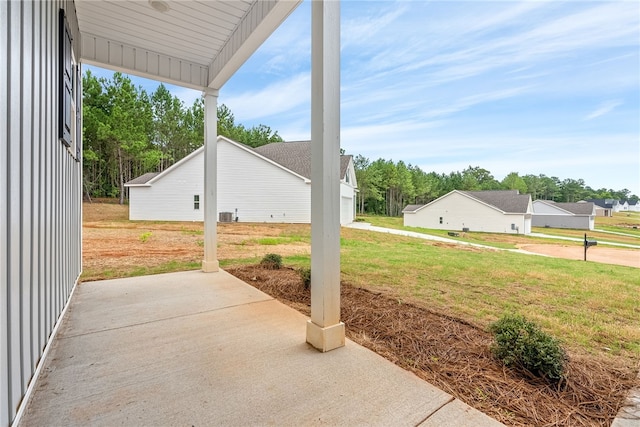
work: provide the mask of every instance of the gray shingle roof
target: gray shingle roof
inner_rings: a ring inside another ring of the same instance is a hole
[[[526,213],[530,199],[530,195],[526,194],[519,194],[518,190],[491,190],[489,191],[461,191],[461,192],[497,208],[506,213]]]
[[[596,206],[607,209],[612,209],[613,207],[613,200],[609,199],[587,199],[587,202],[591,202],[595,204]]]
[[[578,215],[592,215],[594,208],[594,203],[590,202],[566,203],[559,203],[547,201],[547,202],[572,213]]]
[[[414,212],[423,206],[425,205],[423,204],[419,204],[421,205],[408,205],[404,208],[402,212],[404,213],[407,212]]]
[[[311,178],[311,141],[298,141],[296,142],[283,142],[267,144],[253,149],[254,151],[296,173],[308,179]],[[343,179],[346,174],[351,155],[342,155],[340,165],[340,179]]]
[[[126,185],[138,185],[145,184],[158,175],[159,175],[159,172],[149,172],[151,173],[146,173],[132,180],[127,182]]]

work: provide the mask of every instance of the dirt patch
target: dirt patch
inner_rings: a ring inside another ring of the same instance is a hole
[[[151,268],[170,263],[200,263],[204,256],[204,227],[202,222],[176,222],[126,221],[127,207],[108,203],[84,203],[83,242],[83,281],[94,280],[116,277],[140,268]],[[252,258],[259,259],[269,252],[276,252],[283,256],[310,254],[310,244],[291,237],[308,232],[309,225],[275,224],[253,224],[234,223],[218,225],[218,260]]]
[[[554,386],[503,367],[493,358],[489,349],[492,339],[486,331],[468,322],[387,296],[343,283],[341,291],[341,316],[346,325],[348,338],[370,349],[479,410],[508,425],[517,426],[609,426],[629,390],[637,383],[634,372],[609,360],[603,361],[593,356],[570,354],[567,380],[559,385]],[[291,269],[267,270],[254,266],[226,269],[230,273],[307,315],[310,315],[310,292],[304,288],[297,272]]]
[[[611,248],[609,247],[596,246],[590,247],[587,251],[587,259],[588,261],[620,265],[640,268],[640,250]],[[519,248],[531,252],[565,259],[584,260],[584,246],[568,245],[526,244],[528,245],[519,245]]]

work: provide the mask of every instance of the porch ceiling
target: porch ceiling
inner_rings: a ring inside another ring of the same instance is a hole
[[[244,62],[269,36],[299,4],[302,0],[236,0],[230,1],[208,0],[199,1],[187,0],[164,0],[160,2],[169,8],[163,13],[151,6],[156,0],[75,0],[81,41],[80,58],[82,62],[196,89],[212,88],[219,89]]]

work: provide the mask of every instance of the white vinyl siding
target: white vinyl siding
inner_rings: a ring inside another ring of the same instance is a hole
[[[204,221],[204,205],[198,210],[194,210],[194,194],[204,195],[204,152],[200,151],[197,155],[191,157],[170,170],[150,186],[129,187],[130,193],[129,216],[130,220],[157,220],[180,221]]]
[[[223,139],[218,139],[218,212],[232,212],[242,222],[267,222],[306,223],[310,222],[310,185],[301,178],[262,158]],[[148,186],[130,186],[130,199],[129,216],[131,220],[151,220],[204,221],[204,209],[194,210],[193,194],[204,194],[204,152],[199,150],[148,185]]]
[[[461,230],[466,227],[470,231],[481,232],[513,233],[526,234],[530,233],[531,223],[530,214],[506,214],[496,209],[456,192],[453,192],[437,200],[413,213],[404,213],[404,226],[446,230]],[[515,224],[516,230],[512,229],[512,224]]]
[[[340,183],[341,205],[341,216],[340,221],[341,225],[349,224],[353,222],[355,217],[355,191],[354,187],[350,184],[344,181]],[[346,174],[348,177],[349,173]],[[350,181],[353,183],[353,180]]]
[[[0,130],[4,143],[0,145],[0,426],[10,426],[46,346],[81,272],[81,164],[58,138],[58,97],[59,71],[58,62],[59,8],[65,8],[74,46],[77,50],[78,32],[74,6],[72,1],[20,2],[0,1],[0,59],[3,64],[0,68]]]
[[[229,212],[241,222],[311,223],[311,184],[305,179],[242,146],[218,137],[217,198],[217,220],[221,212]],[[135,220],[204,221],[203,197],[204,191],[204,151],[199,149],[157,177],[146,184],[129,186],[130,195],[129,218]],[[351,183],[347,184],[344,180],[340,183],[341,205],[341,224],[348,224],[354,221],[355,177],[352,161],[347,170]],[[194,209],[194,195],[200,195],[200,209]]]
[[[567,215],[535,214],[533,217],[533,226],[536,227],[562,228],[567,229],[578,229],[593,230],[594,224],[594,216],[577,216]]]
[[[218,211],[237,213],[239,222],[310,223],[310,184],[305,182],[303,178],[296,176],[280,167],[233,144],[220,140],[218,144]]]
[[[591,215],[576,215],[554,206],[540,201],[533,201],[534,212],[532,220],[532,226],[537,227],[562,228],[567,229],[578,229],[593,230],[595,225],[595,216]]]

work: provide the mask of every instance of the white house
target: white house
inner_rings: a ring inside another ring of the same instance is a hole
[[[532,225],[536,227],[563,228],[593,230],[595,225],[596,209],[594,203],[590,202],[566,203],[557,203],[552,201],[540,200],[536,200],[532,202],[533,210]]]
[[[218,165],[217,188],[218,218],[243,222],[311,223],[311,141],[276,143],[268,144],[255,149],[218,135]],[[129,189],[129,219],[136,220],[203,221],[204,163],[204,149],[200,148],[161,173],[145,174],[125,184]],[[341,156],[340,181],[340,222],[345,225],[354,221],[356,180],[352,155]]]
[[[636,200],[634,201],[629,201],[629,206],[628,210],[634,212],[640,212],[640,200]]]
[[[618,201],[615,212],[621,212],[628,211],[629,209],[629,204],[627,200],[622,200],[624,201]]]
[[[531,230],[532,206],[530,195],[519,194],[518,190],[492,191],[464,191],[454,190],[449,193],[425,205],[409,205],[403,210],[405,226],[447,230],[523,234],[529,234]]]

